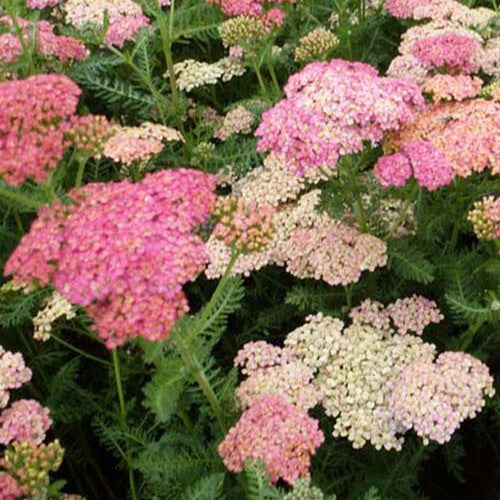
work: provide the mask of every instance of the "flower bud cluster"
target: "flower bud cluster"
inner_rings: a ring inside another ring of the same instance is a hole
[[[311,485],[310,476],[302,479],[297,480],[293,485],[293,490],[287,493],[283,498],[283,500],[324,500],[324,495],[320,489]]]
[[[75,115],[70,118],[69,128],[65,136],[67,143],[67,147],[73,146],[79,151],[96,158],[100,158],[106,142],[114,133],[115,129],[105,116],[95,115],[91,115],[79,116]]]
[[[244,53],[252,50],[253,46],[260,44],[269,32],[261,19],[246,15],[242,15],[225,20],[218,28],[221,39],[225,47],[239,47]],[[229,52],[234,54],[234,48]]]
[[[473,210],[469,214],[468,219],[472,224],[474,232],[478,238],[488,240],[494,240],[500,237],[500,197],[488,196],[479,201],[475,202]]]
[[[30,178],[40,183],[45,181],[64,155],[65,135],[70,117],[74,115],[80,94],[80,88],[64,75],[51,74],[32,76],[22,80],[15,80],[0,83],[0,174],[7,183],[16,186]]]
[[[49,473],[57,470],[60,466],[63,459],[64,451],[57,439],[51,443],[38,445],[24,441],[18,441],[6,448],[3,459],[0,459],[0,469],[4,469],[9,475],[15,479],[19,487],[28,498],[46,498],[48,493],[49,479]]]
[[[65,317],[67,319],[71,319],[75,317],[76,313],[71,303],[62,295],[58,291],[54,291],[50,297],[49,297],[44,306],[36,315],[33,319],[34,331],[34,336],[35,340],[46,342],[45,341],[49,340],[52,329],[52,324],[61,317]]]
[[[291,485],[298,479],[309,475],[311,457],[324,440],[324,436],[318,425],[318,421],[308,416],[306,412],[295,407],[276,395],[263,395],[251,407],[244,411],[238,423],[230,429],[225,438],[219,446],[218,451],[226,467],[232,472],[241,472],[247,460],[262,461],[273,482],[282,479]]]
[[[217,239],[223,241],[225,245],[239,252],[244,253],[260,252],[264,251],[271,241],[273,236],[273,217],[275,213],[275,209],[269,205],[259,205],[253,201],[248,202],[241,198],[231,196],[219,198],[217,204],[214,214],[219,221],[213,231],[212,236]]]
[[[202,239],[191,232],[214,211],[216,178],[193,169],[162,170],[146,176],[142,182],[93,183],[69,192],[70,205],[63,205],[59,200],[41,209],[38,217],[6,264],[4,273],[14,275],[14,282],[31,283],[36,280],[42,285],[50,283],[71,302],[85,307],[99,334],[110,348],[123,344],[126,340],[140,335],[153,341],[167,337],[176,320],[188,310],[188,303],[181,286],[201,273],[208,260]]]
[[[294,51],[294,57],[296,62],[303,62],[312,59],[316,59],[322,56],[327,56],[332,50],[338,46],[339,40],[335,34],[328,30],[320,26],[300,39],[298,45]]]

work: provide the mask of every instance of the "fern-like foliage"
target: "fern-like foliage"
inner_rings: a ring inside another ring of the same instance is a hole
[[[404,279],[414,281],[418,283],[427,284],[432,282],[435,277],[435,267],[433,264],[422,251],[410,243],[404,240],[390,242],[388,246],[388,268]]]
[[[223,473],[214,473],[197,480],[185,490],[181,497],[181,500],[222,500],[225,498],[223,493],[224,475]]]

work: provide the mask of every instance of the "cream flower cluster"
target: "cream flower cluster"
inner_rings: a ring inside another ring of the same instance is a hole
[[[34,331],[34,339],[41,341],[45,341],[49,340],[52,330],[52,326],[55,321],[62,317],[66,317],[66,319],[71,319],[75,317],[76,313],[71,303],[62,295],[58,291],[54,291],[46,302],[44,307],[39,311],[33,319]]]
[[[238,106],[227,113],[224,118],[222,125],[216,132],[214,136],[219,140],[224,141],[236,134],[249,134],[252,130],[255,119],[255,115],[243,106]]]
[[[239,60],[232,57],[225,57],[214,63],[208,63],[199,61],[192,59],[188,59],[174,64],[174,72],[176,76],[176,83],[179,90],[183,90],[189,92],[196,88],[206,85],[214,85],[220,81],[227,82],[237,76],[243,75],[246,70]]]

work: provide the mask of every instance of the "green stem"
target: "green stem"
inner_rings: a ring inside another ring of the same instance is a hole
[[[32,199],[16,191],[11,190],[7,188],[0,186],[0,200],[2,200],[2,197],[13,201],[24,206],[24,207],[34,209],[34,212],[38,210],[42,204],[41,202]]]
[[[459,220],[455,220],[452,234],[449,245],[448,246],[448,253],[453,253],[457,245],[460,232],[460,228],[461,224]]]
[[[360,230],[364,233],[368,232],[368,229],[366,213],[363,205],[357,182],[356,177],[356,173],[351,165],[347,165],[344,171],[346,176],[348,180],[348,189],[354,198],[354,209],[360,228]]]
[[[78,160],[78,168],[75,181],[75,187],[77,188],[81,187],[83,179],[84,171],[85,166],[87,162],[87,157],[85,156],[81,156]]]
[[[281,90],[277,77],[274,67],[274,65],[270,59],[268,58],[266,62],[267,67],[271,76],[272,81],[276,91],[278,97],[281,93]]]
[[[50,336],[52,338],[57,342],[69,349],[80,355],[98,363],[108,366],[110,366],[110,363],[104,360],[86,352],[76,347],[55,335],[55,334],[51,333]]]
[[[127,433],[127,419],[125,401],[121,377],[120,366],[118,354],[116,349],[112,349],[112,358],[117,392],[119,401],[120,411],[120,420],[123,432]],[[129,441],[127,438],[127,450],[125,455],[129,474],[129,482],[133,500],[139,500],[139,498],[136,487],[134,473],[131,466]]]
[[[14,217],[19,234],[22,235],[24,234],[24,228],[18,211],[14,211]]]
[[[268,92],[266,86],[259,68],[257,64],[253,61],[252,60],[252,65],[255,73],[257,77],[259,84],[260,87],[263,94],[267,100],[271,100]]]
[[[352,305],[352,295],[354,284],[354,283],[351,284],[347,286],[344,286],[345,293],[346,297],[346,304],[347,310],[350,310]]]
[[[223,433],[227,432],[223,417],[223,413],[221,405],[206,375],[202,365],[190,347],[192,341],[206,328],[206,324],[229,278],[238,257],[240,253],[233,251],[230,261],[209,302],[203,310],[199,319],[193,329],[188,342],[179,334],[174,334],[174,340],[180,355],[187,370],[191,374],[198,384],[207,400],[211,406],[220,428]]]

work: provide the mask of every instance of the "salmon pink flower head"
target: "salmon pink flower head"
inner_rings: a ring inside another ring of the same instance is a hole
[[[248,409],[244,412],[236,425],[232,427],[218,448],[219,454],[228,469],[233,472],[241,472],[247,461],[262,461],[273,482],[282,479],[291,485],[299,478],[308,476],[312,456],[324,440],[324,436],[318,425],[318,421],[308,416],[306,412],[284,402],[278,395],[264,395]]]
[[[273,235],[273,217],[275,213],[275,209],[269,205],[256,203],[251,201],[246,201],[242,198],[230,196],[228,197],[219,198],[216,209],[214,213],[219,222],[214,229],[213,236],[225,242],[227,246],[232,247],[239,252],[247,253],[263,251],[269,244]]]
[[[423,106],[424,100],[418,86],[403,78],[393,78],[379,77],[375,68],[367,64],[335,59],[329,62],[314,62],[309,64],[300,72],[292,76],[285,87],[286,97],[262,115],[262,122],[255,132],[260,138],[257,148],[261,151],[270,151],[283,156],[298,176],[305,176],[308,170],[321,168],[331,169],[335,167],[341,155],[363,151],[366,141],[374,143],[381,141],[387,131],[400,129],[401,125],[412,120],[414,110]]]
[[[40,183],[45,181],[64,155],[65,147],[64,135],[70,118],[75,113],[81,90],[77,85],[64,75],[50,74],[32,76],[22,80],[14,80],[0,83],[0,176],[9,184],[15,186],[24,183],[28,178]]]
[[[141,336],[153,341],[166,338],[177,319],[189,309],[182,286],[201,272],[208,261],[203,240],[192,231],[206,219],[215,208],[216,177],[189,169],[160,171],[146,176],[142,182],[94,183],[69,192],[70,205],[63,205],[59,200],[42,209],[32,226],[6,264],[4,273],[14,275],[14,282],[29,283],[35,281],[42,286],[52,282],[58,291],[71,302],[85,307],[99,334],[109,348],[113,348],[134,337]]]
[[[4,500],[15,500],[22,497],[24,491],[18,484],[14,477],[8,474],[0,473],[0,497]]]

